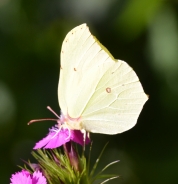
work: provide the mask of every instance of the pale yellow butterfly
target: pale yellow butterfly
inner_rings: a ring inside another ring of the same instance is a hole
[[[120,60],[116,60],[109,52],[90,32],[86,24],[81,25],[76,27],[69,32],[65,38],[62,45],[61,56],[60,76],[58,90],[58,97],[60,106],[65,122],[68,128],[74,130],[82,130],[93,133],[114,134],[123,132],[131,128],[135,125],[145,102],[147,101],[148,97],[144,92],[141,84],[136,74],[130,66],[125,62]]]

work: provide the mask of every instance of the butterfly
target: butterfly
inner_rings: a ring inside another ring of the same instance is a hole
[[[58,98],[60,107],[64,118],[65,124],[70,130],[80,130],[86,132],[106,134],[117,134],[128,130],[136,124],[138,117],[145,103],[148,99],[148,97],[145,93],[139,79],[133,69],[124,61],[115,59],[111,54],[90,32],[86,24],[82,24],[74,28],[68,33],[63,41],[60,58],[60,73],[58,89]]]

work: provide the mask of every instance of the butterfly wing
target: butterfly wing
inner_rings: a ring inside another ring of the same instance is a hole
[[[93,95],[87,105],[82,115],[82,120],[83,126],[87,131],[99,133],[110,134],[115,134],[123,132],[133,127],[136,123],[139,115],[145,102],[147,101],[148,97],[144,92],[140,82],[136,74],[130,66],[126,62],[118,60],[117,62],[113,61],[113,65],[105,72],[103,76],[100,80]]]
[[[61,52],[61,62],[60,77],[58,91],[59,103],[62,111],[65,116],[68,112],[68,115],[73,118],[77,118],[80,117],[88,102],[92,96],[98,83],[98,82],[108,68],[112,63],[107,61],[112,59],[108,56],[105,52],[99,45],[91,34],[86,24],[82,24],[69,32],[63,42]]]
[[[61,51],[61,64],[59,85],[58,90],[59,104],[64,115],[68,115],[72,118],[81,118],[83,129],[92,132],[111,134],[119,133],[128,130],[135,124],[141,110],[147,98],[136,74],[128,64],[123,61],[115,60],[109,52],[90,32],[86,24],[82,24],[69,32],[64,40]]]

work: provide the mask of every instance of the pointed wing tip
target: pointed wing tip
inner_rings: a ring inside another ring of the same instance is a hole
[[[73,30],[81,29],[86,28],[88,28],[89,30],[89,28],[86,23],[82,23],[84,24],[81,24],[73,28],[70,32]]]

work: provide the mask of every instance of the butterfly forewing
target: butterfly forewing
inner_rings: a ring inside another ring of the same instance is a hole
[[[61,62],[60,77],[58,91],[59,102],[61,109],[64,114],[68,114],[71,118],[76,118],[80,117],[88,102],[95,91],[95,89],[98,84],[98,82],[108,68],[112,63],[107,60],[111,57],[103,50],[101,48],[94,37],[90,34],[88,27],[84,24],[77,27],[68,33],[63,43],[61,53]]]

